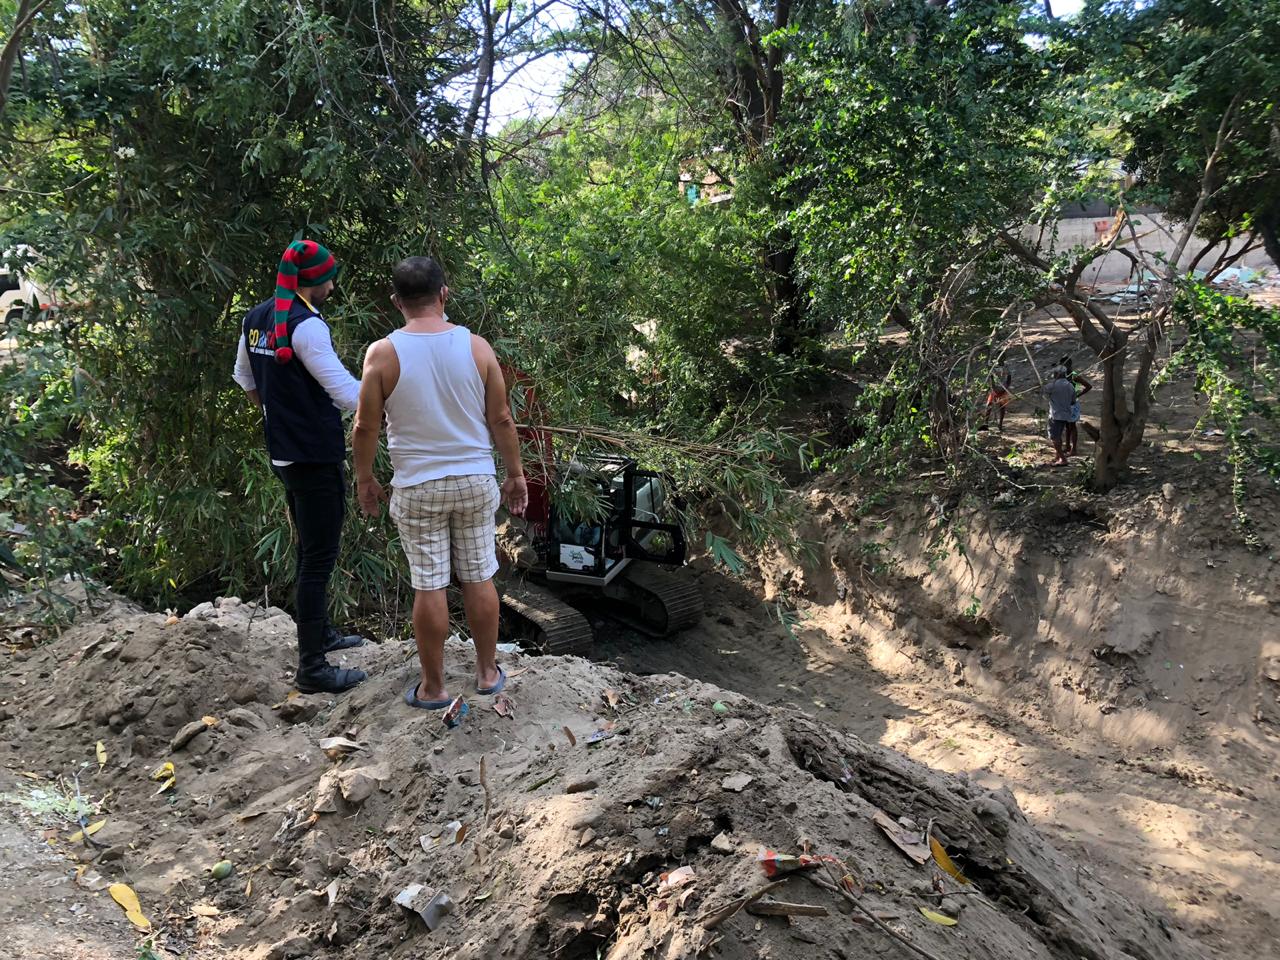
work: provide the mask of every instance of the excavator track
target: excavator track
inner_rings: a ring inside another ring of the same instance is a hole
[[[604,588],[604,596],[621,602],[626,609],[609,612],[611,616],[620,619],[644,633],[656,637],[666,637],[692,626],[701,620],[704,610],[702,594],[692,575],[683,567],[670,572],[654,565],[633,563],[622,574]]]
[[[504,617],[516,621],[514,632],[530,640],[545,654],[586,656],[593,644],[594,636],[590,622],[581,612],[558,598],[548,590],[525,581],[517,584],[508,584],[501,597]]]

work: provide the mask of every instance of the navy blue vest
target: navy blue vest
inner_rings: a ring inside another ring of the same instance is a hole
[[[274,300],[267,300],[253,308],[246,316],[243,329],[254,378],[264,409],[264,429],[268,453],[273,460],[323,464],[344,462],[346,455],[344,432],[340,413],[327,393],[296,355],[288,364],[278,364],[274,358]],[[296,299],[286,321],[291,341],[298,323],[317,314]]]

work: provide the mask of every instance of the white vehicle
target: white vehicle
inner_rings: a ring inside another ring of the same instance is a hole
[[[16,326],[24,313],[31,309],[33,302],[41,311],[56,306],[46,289],[40,287],[21,274],[12,273],[4,268],[0,268],[0,317],[5,317],[0,322],[0,329],[11,330]]]
[[[0,333],[11,331],[27,310],[35,304],[39,311],[46,311],[57,307],[51,293],[20,272],[14,272],[0,261]]]

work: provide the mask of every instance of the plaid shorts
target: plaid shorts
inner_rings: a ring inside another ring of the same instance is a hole
[[[390,501],[390,513],[397,526],[403,548],[409,563],[412,584],[415,590],[437,590],[447,587],[452,571],[460,582],[479,582],[491,578],[498,569],[496,550],[496,514],[501,500],[496,478],[491,475],[467,475],[440,478],[409,487],[393,489]]]

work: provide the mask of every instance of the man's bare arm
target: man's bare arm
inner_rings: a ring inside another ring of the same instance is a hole
[[[473,337],[473,353],[480,368],[485,388],[485,416],[495,445],[502,460],[507,478],[503,485],[504,500],[513,514],[522,515],[527,504],[527,486],[524,479],[519,440],[514,419],[511,413],[506,385],[498,360],[490,345],[480,337]]]
[[[262,407],[262,403],[260,395],[257,388],[245,390],[246,395],[254,404],[254,405],[260,409]]]
[[[365,359],[352,435],[353,460],[360,504],[367,514],[376,512],[378,503],[383,497],[381,488],[373,473],[384,413],[386,395],[383,376],[387,363],[386,351],[392,347],[384,340],[373,343],[368,350]]]

